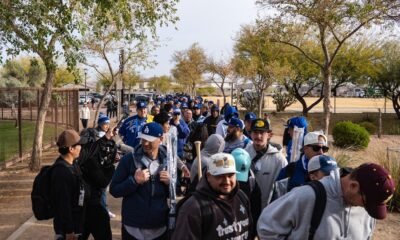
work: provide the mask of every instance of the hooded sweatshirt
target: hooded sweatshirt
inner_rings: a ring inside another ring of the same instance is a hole
[[[253,225],[248,202],[243,204],[238,195],[239,188],[237,184],[226,200],[219,198],[217,193],[211,189],[206,176],[203,176],[200,181],[196,189],[196,192],[203,196],[211,199],[212,203],[211,207],[213,213],[212,222],[208,224],[210,226],[208,231],[202,233],[202,219],[199,201],[193,196],[186,200],[180,208],[178,213],[175,231],[173,234],[172,239],[184,239],[188,240],[201,239],[253,239],[251,232],[252,226]]]
[[[263,154],[261,158],[256,161],[253,160],[257,154],[254,148],[253,144],[248,144],[245,149],[249,154],[252,160],[251,169],[254,173],[256,178],[256,181],[260,188],[261,194],[262,208],[266,207],[271,200],[273,192],[273,188],[275,180],[282,168],[286,166],[287,162],[284,156],[281,151],[274,147],[270,144],[268,144],[267,151]]]
[[[315,202],[315,194],[310,186],[306,185],[295,188],[290,192],[273,202],[264,209],[259,219],[257,228],[260,239],[308,239],[310,224]],[[331,172],[331,175],[323,178],[319,181],[324,185],[327,195],[326,207],[319,226],[315,232],[314,239],[371,239],[373,231],[375,227],[376,220],[370,217],[367,213],[364,208],[347,206],[343,200],[339,169]]]
[[[204,170],[205,169],[210,158],[213,154],[219,153],[223,151],[225,147],[225,142],[222,136],[221,136],[217,134],[212,134],[212,135],[208,137],[207,141],[205,143],[204,147],[201,151],[201,162],[202,170]],[[195,182],[193,181],[197,178],[198,172],[198,158],[196,158],[193,162],[190,175],[191,175],[191,182]]]

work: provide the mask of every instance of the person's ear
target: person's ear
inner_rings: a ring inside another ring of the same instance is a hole
[[[351,181],[349,185],[351,191],[356,193],[360,192],[360,186],[358,182],[354,180],[351,180]]]
[[[160,143],[163,141],[164,137],[164,135],[160,137]]]

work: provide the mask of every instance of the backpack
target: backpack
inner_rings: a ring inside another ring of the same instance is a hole
[[[323,185],[320,181],[312,181],[305,184],[311,186],[314,191],[316,198],[315,205],[314,205],[312,217],[309,232],[309,238],[307,239],[312,240],[314,237],[314,235],[321,221],[323,214],[325,210],[327,198],[326,191]]]
[[[43,166],[37,176],[35,177],[31,194],[31,198],[32,208],[34,215],[37,220],[46,220],[50,219],[54,217],[54,211],[51,205],[51,177],[52,169],[57,165],[64,165],[68,167],[64,161],[61,161],[48,166]]]
[[[184,203],[192,196],[196,199],[200,206],[201,218],[201,225],[202,233],[206,233],[209,232],[213,218],[214,218],[212,205],[214,205],[214,203],[212,199],[208,197],[202,195],[195,191],[186,196],[179,201],[176,206],[176,216],[180,215],[179,214],[179,210]],[[239,190],[237,193],[241,203],[243,203],[247,208],[248,211],[250,203],[247,197],[243,191]],[[249,210],[248,212],[250,214],[251,214]]]

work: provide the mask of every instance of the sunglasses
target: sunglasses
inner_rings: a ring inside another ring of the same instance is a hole
[[[325,146],[313,145],[309,145],[309,147],[311,147],[314,152],[319,152],[322,148],[322,150],[324,153],[328,152],[329,148],[330,147]]]

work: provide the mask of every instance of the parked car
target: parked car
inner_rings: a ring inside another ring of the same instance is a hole
[[[79,99],[79,104],[82,105],[86,102],[86,103],[90,103],[90,99],[91,100],[89,96],[84,97],[86,96],[80,96]]]
[[[135,97],[134,104],[136,104],[138,102],[144,102],[148,103],[149,101],[149,97],[144,95],[139,95]]]

